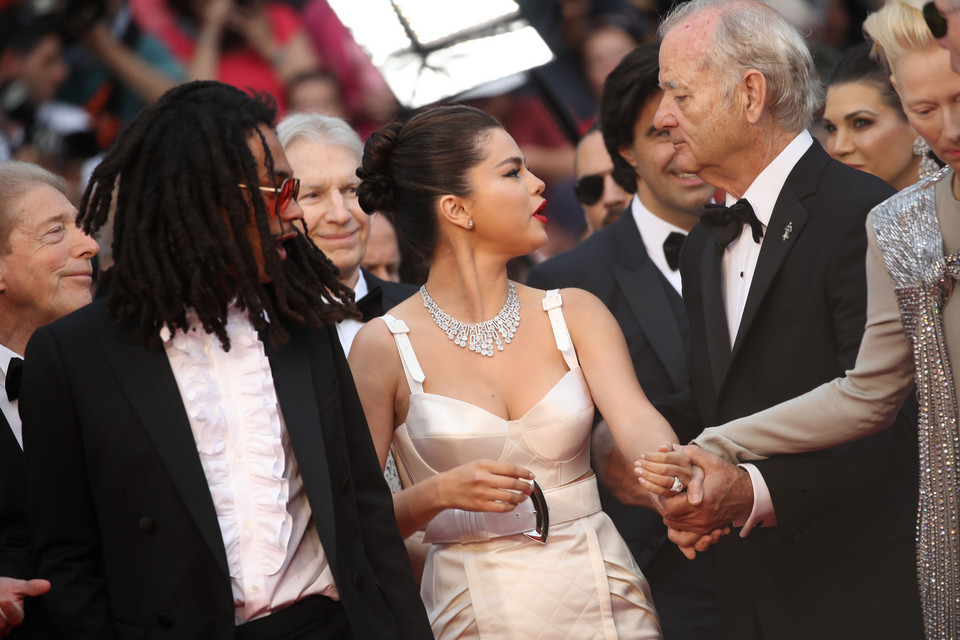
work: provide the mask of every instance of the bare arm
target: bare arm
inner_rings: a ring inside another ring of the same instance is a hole
[[[649,402],[637,380],[626,343],[618,324],[602,302],[590,293],[576,289],[564,289],[561,293],[564,300],[564,314],[583,372],[597,408],[604,417],[617,444],[627,460],[636,461],[645,453],[656,451],[661,445],[678,443],[676,436],[666,421]],[[669,476],[677,476],[686,484],[690,479],[690,467],[681,463],[686,456],[679,454],[672,458]],[[659,493],[666,495],[668,491],[665,486]]]
[[[219,60],[221,43],[225,26],[230,14],[234,8],[233,0],[211,0],[205,7],[194,53],[187,66],[188,80],[213,80],[217,78],[217,71]]]
[[[230,24],[243,34],[249,45],[271,64],[277,76],[286,83],[299,75],[319,69],[319,62],[315,53],[303,30],[296,31],[285,43],[280,43],[276,40],[268,15],[261,3],[253,6],[237,8],[230,16]]]
[[[111,70],[120,81],[134,92],[145,102],[150,103],[155,101],[165,92],[176,85],[176,81],[159,71],[142,59],[132,50],[112,36],[106,23],[100,20],[83,36],[83,43],[99,60]]]

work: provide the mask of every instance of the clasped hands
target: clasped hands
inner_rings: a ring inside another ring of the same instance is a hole
[[[652,494],[653,502],[668,528],[668,536],[688,558],[693,559],[697,552],[704,552],[722,536],[729,533],[733,522],[747,519],[753,507],[753,485],[747,472],[695,445],[663,445],[658,452],[644,454],[635,464],[635,470],[641,486]],[[675,478],[684,483],[686,489],[678,493],[671,491]]]

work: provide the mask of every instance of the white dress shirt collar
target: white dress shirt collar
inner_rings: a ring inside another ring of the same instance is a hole
[[[813,143],[813,139],[809,132],[805,130],[797,135],[763,171],[755,178],[742,197],[749,201],[759,221],[766,227],[769,223],[772,213],[784,184],[797,163]],[[739,199],[728,193],[726,197],[726,205],[731,206]]]
[[[357,334],[363,326],[363,321],[347,318],[337,323],[337,333],[344,351],[345,355],[349,355],[352,344]],[[356,286],[354,289],[355,300],[359,301],[369,293],[369,288],[362,269],[358,269],[358,278]]]
[[[23,357],[0,343],[0,374],[2,374],[2,380],[0,380],[0,408],[18,442],[22,449],[22,425],[18,410],[18,399],[11,402],[7,400],[7,396],[5,391],[6,375],[9,368],[10,362],[13,357],[23,358]]]
[[[666,260],[663,247],[664,242],[671,232],[675,232],[686,235],[687,231],[655,215],[641,202],[638,196],[634,195],[631,205],[631,211],[648,256],[655,265],[677,292],[681,294],[681,278],[679,270],[671,270]]]

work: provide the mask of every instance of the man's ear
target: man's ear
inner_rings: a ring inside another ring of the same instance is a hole
[[[618,150],[619,155],[631,166],[636,169],[637,165],[637,161],[635,155],[634,149],[630,146],[625,144],[621,144]]]
[[[441,218],[446,220],[453,224],[462,228],[467,229],[471,227],[470,214],[465,199],[458,196],[448,194],[440,197],[438,202],[438,206]]]
[[[750,124],[755,124],[761,119],[766,105],[767,91],[767,84],[766,79],[761,72],[754,69],[750,69],[744,74],[742,88],[742,94],[747,120]]]

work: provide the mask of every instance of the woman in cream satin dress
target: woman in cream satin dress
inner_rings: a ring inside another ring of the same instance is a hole
[[[361,170],[360,204],[366,212],[391,211],[399,234],[430,263],[429,278],[421,292],[393,309],[381,322],[371,322],[358,334],[349,358],[381,463],[393,441],[399,464],[412,484],[394,496],[397,519],[404,536],[425,527],[429,548],[421,592],[437,638],[661,638],[647,583],[609,518],[599,508],[595,478],[589,467],[589,439],[596,402],[629,460],[677,438],[646,399],[634,375],[624,339],[613,317],[599,300],[583,291],[544,292],[507,281],[506,264],[511,258],[528,254],[546,241],[543,183],[528,171],[517,145],[494,118],[469,106],[440,107],[378,131],[366,144]],[[670,459],[659,469],[668,479],[658,490],[665,495],[689,480],[689,474]],[[480,333],[466,338],[472,326]]]
[[[951,70],[949,52],[940,47],[923,15],[940,31],[946,26],[935,5],[924,0],[888,0],[882,9],[867,18],[864,28],[888,63],[908,121],[948,166],[878,205],[867,218],[868,246],[867,262],[868,320],[854,370],[797,398],[760,413],[708,430],[694,441],[705,449],[733,460],[748,460],[776,454],[819,450],[865,436],[889,426],[904,399],[916,384],[920,413],[918,432],[921,470],[918,527],[918,575],[927,636],[930,640],[960,638],[960,505],[957,476],[960,441],[958,419],[960,332],[960,297],[956,293],[960,270],[960,89],[960,75]]]

